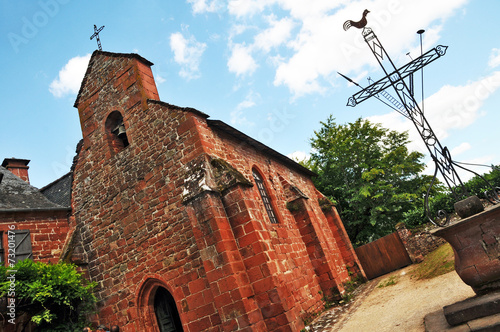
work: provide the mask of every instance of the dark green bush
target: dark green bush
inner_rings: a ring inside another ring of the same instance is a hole
[[[96,285],[85,280],[74,265],[65,263],[49,264],[25,260],[8,269],[4,266],[0,266],[0,296],[5,297],[9,292],[11,282],[7,277],[14,274],[8,271],[15,270],[16,317],[24,312],[29,314],[33,322],[37,324],[40,331],[72,331],[81,330],[87,324],[86,315],[93,311],[96,299],[91,291]]]
[[[491,191],[491,186],[496,187],[500,186],[500,168],[495,168],[489,173],[483,175],[484,181],[480,176],[475,176],[466,183],[465,182],[465,186],[470,193],[477,196],[482,199],[485,198],[485,191]],[[488,183],[491,185],[489,187]]]
[[[438,211],[443,210],[449,213],[454,213],[454,204],[456,201],[452,193],[448,191],[444,191],[444,187],[441,186],[438,191],[430,195],[429,200],[430,217],[434,220]],[[429,222],[425,212],[424,200],[422,199],[419,204],[412,209],[404,213],[403,220],[407,227],[414,228]],[[477,195],[480,199],[485,199],[484,191],[491,189],[485,181],[478,176],[475,176],[465,183],[464,185],[471,195]],[[500,168],[496,167],[491,172],[481,175],[494,187],[500,187]]]

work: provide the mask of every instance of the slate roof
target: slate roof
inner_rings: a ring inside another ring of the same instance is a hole
[[[317,176],[317,174],[284,155],[252,138],[220,120],[207,120],[209,127],[217,129],[226,133],[251,146],[257,150],[267,154],[279,160],[289,167],[292,167],[310,176]]]
[[[2,177],[0,184],[0,212],[12,212],[36,210],[44,211],[49,210],[63,210],[68,208],[52,202],[46,197],[35,187],[22,180],[4,167],[0,166],[0,177]]]
[[[72,173],[70,172],[46,186],[40,189],[40,192],[52,202],[64,207],[71,207],[71,195],[72,177]]]

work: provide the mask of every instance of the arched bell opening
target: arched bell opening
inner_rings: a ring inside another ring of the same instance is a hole
[[[105,126],[106,132],[106,137],[111,148],[115,153],[118,153],[129,145],[129,141],[125,125],[122,114],[118,111],[111,112],[106,120]]]

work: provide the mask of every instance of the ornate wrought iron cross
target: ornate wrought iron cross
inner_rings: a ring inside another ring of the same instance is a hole
[[[436,167],[433,180],[428,190],[425,198],[426,212],[428,217],[432,222],[437,223],[430,216],[428,200],[429,193],[436,179],[438,170],[457,201],[464,199],[469,195],[454,166],[467,170],[481,177],[489,186],[493,188],[485,179],[478,174],[457,164],[452,159],[448,148],[442,146],[428,122],[413,95],[413,74],[435,60],[446,54],[447,46],[438,46],[399,68],[396,67],[372,29],[366,26],[366,18],[361,27],[351,25],[362,29],[363,37],[384,72],[386,76],[364,88],[342,74],[340,75],[363,89],[349,98],[347,105],[353,107],[371,97],[377,98],[413,122],[427,148]],[[499,203],[499,188],[495,188],[492,193],[486,194],[491,203]],[[441,210],[437,213],[439,218],[447,217],[441,225],[448,223],[448,214]],[[389,87],[393,88],[398,97],[399,101],[385,91]],[[382,100],[381,95],[394,106],[392,106]]]
[[[98,30],[95,24],[94,27],[94,33],[90,38],[91,41],[95,36],[96,38],[99,51],[103,51],[102,50],[101,44],[99,36],[99,32],[102,31],[105,26],[101,26]]]

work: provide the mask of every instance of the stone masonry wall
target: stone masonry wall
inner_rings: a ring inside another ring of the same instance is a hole
[[[265,259],[253,265],[246,265],[247,269],[253,271],[260,266],[260,270],[271,268],[275,279],[272,285],[286,285],[281,301],[295,304],[287,314],[291,322],[297,326],[301,323],[300,318],[302,313],[316,310],[321,301],[320,291],[328,293],[333,287],[343,292],[343,283],[350,279],[346,266],[356,266],[354,248],[345,246],[345,239],[350,244],[345,230],[333,223],[329,223],[327,217],[319,205],[319,199],[325,199],[315,188],[309,176],[267,156],[254,148],[221,131],[215,130],[206,123],[199,121],[199,130],[203,139],[202,144],[207,152],[228,162],[238,170],[247,179],[252,179],[252,169],[256,168],[262,174],[277,213],[278,223],[273,225],[269,220],[256,186],[243,189],[248,203],[238,203],[240,210],[246,205],[254,219],[254,226],[249,226],[244,219],[235,223],[233,230],[243,257],[255,257],[260,251],[245,249],[257,242],[265,248],[261,250],[266,253]],[[301,194],[294,197],[287,191],[288,187],[298,188]],[[292,202],[299,205],[298,211],[292,212],[287,208],[287,204]],[[250,275],[250,283],[256,282],[261,275]],[[258,304],[265,308],[269,301],[265,296],[263,301]],[[247,241],[250,236],[255,238],[251,241]]]
[[[322,305],[320,291],[326,292],[333,288],[343,289],[343,283],[350,279],[346,266],[353,263],[355,255],[345,243],[346,235],[336,221],[329,220],[317,202],[323,196],[316,191],[309,176],[209,126],[204,114],[195,110],[177,107],[159,101],[149,62],[139,56],[95,52],[92,58],[75,105],[79,111],[83,136],[83,145],[75,159],[72,203],[79,239],[87,257],[89,276],[97,283],[98,313],[93,319],[96,324],[119,324],[122,331],[157,331],[153,302],[154,295],[158,287],[164,287],[174,298],[185,331],[298,331],[303,327],[302,316],[311,311],[318,311]],[[262,175],[277,214],[278,224],[270,223],[252,176],[252,168]],[[117,111],[122,115],[129,145],[118,146],[106,123]],[[293,212],[286,208],[291,201],[299,204],[299,210]]]
[[[139,301],[138,296],[142,285],[148,285],[153,281],[167,289],[180,304],[178,308],[187,331],[199,331],[201,326],[217,326],[220,321],[210,292],[206,292],[205,274],[193,234],[182,204],[183,164],[195,151],[196,134],[190,124],[192,116],[179,108],[168,108],[163,105],[148,104],[146,99],[157,97],[157,93],[143,90],[142,78],[152,77],[151,70],[145,67],[140,59],[125,57],[109,57],[105,54],[94,55],[95,67],[91,64],[78,101],[78,106],[84,138],[84,143],[77,159],[74,172],[73,205],[84,248],[88,256],[90,277],[97,282],[98,314],[94,319],[99,324],[119,324],[123,331],[154,331],[153,326],[156,322],[143,316],[150,311],[151,300]],[[109,133],[105,132],[105,124],[108,114],[116,110],[122,114],[130,145],[118,153],[108,143]],[[102,82],[102,86],[95,85]]]
[[[413,263],[418,263],[422,261],[426,255],[433,251],[446,242],[444,239],[438,237],[431,234],[428,229],[416,231],[412,230],[408,230],[403,223],[396,225],[397,231]]]
[[[13,224],[16,230],[29,230],[32,248],[33,260],[38,261],[56,263],[62,253],[70,228],[67,211],[56,212],[52,211],[42,212],[39,211],[35,212],[22,212],[0,213],[0,232],[2,235],[2,241],[4,248],[4,261],[7,262],[8,246],[8,231],[12,229]]]

